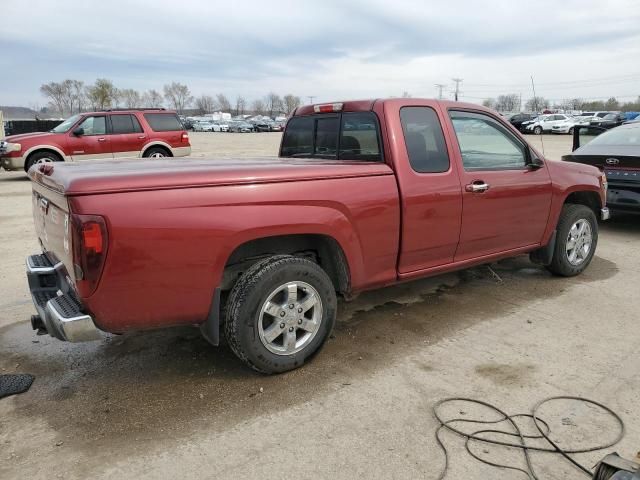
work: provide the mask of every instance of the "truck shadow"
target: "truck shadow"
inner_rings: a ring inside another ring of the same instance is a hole
[[[598,256],[582,276],[571,279],[554,278],[544,269],[531,264],[525,256],[481,267],[364,294],[351,303],[341,303],[337,327],[323,350],[304,368],[279,376],[263,376],[244,367],[226,347],[214,348],[205,342],[196,328],[182,328],[112,337],[105,341],[83,344],[64,344],[48,337],[34,337],[25,321],[0,329],[0,369],[4,372],[29,372],[37,377],[29,393],[14,397],[16,419],[8,424],[13,438],[27,438],[34,418],[38,418],[51,428],[65,445],[96,459],[101,445],[110,444],[109,455],[129,452],[131,438],[145,440],[136,448],[151,448],[156,440],[190,435],[205,425],[209,431],[226,430],[263,412],[302,403],[342,388],[353,388],[369,376],[402,360],[424,346],[452,336],[468,327],[525,308],[533,302],[554,297],[576,284],[603,280],[617,274],[617,266]],[[14,450],[27,454],[29,446],[25,445],[13,445]]]

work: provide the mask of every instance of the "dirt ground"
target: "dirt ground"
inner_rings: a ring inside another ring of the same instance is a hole
[[[29,393],[0,400],[0,479],[168,478],[293,479],[435,479],[444,461],[433,436],[437,425],[430,408],[445,397],[471,397],[491,402],[511,413],[528,412],[536,402],[550,395],[582,395],[607,404],[624,418],[627,428],[625,439],[614,450],[630,458],[640,449],[640,350],[638,346],[638,284],[640,280],[640,220],[628,216],[603,223],[596,256],[586,273],[573,279],[555,278],[523,256],[479,268],[364,294],[353,302],[341,305],[337,328],[323,351],[306,367],[284,375],[265,377],[245,369],[225,347],[213,348],[202,339],[196,329],[185,328],[116,337],[97,343],[67,344],[33,333],[27,320],[34,311],[26,286],[23,259],[38,250],[31,222],[30,185],[24,174],[1,172],[0,177],[0,292],[0,373],[29,372],[37,377]],[[547,411],[554,437],[565,448],[597,443],[612,435],[615,425],[600,417],[594,409],[565,403]],[[277,150],[280,134],[228,134],[206,133],[191,135],[195,156],[274,155]],[[447,433],[442,435],[450,451],[450,479],[515,479],[525,475],[486,467],[467,455],[462,440]],[[533,454],[533,463],[540,478],[581,478],[581,473],[553,455]],[[523,466],[522,457],[498,448],[476,447],[479,454],[491,460]],[[570,138],[544,136],[546,156],[556,159],[570,150]],[[575,456],[591,467],[605,452]],[[463,404],[453,414],[473,416],[481,411]],[[542,137],[529,137],[533,144]]]

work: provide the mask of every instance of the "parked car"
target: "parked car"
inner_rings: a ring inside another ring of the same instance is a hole
[[[84,160],[91,159],[107,159],[133,157],[176,157],[189,155],[191,151],[189,136],[175,112],[162,109],[113,109],[101,111],[78,114],[67,119],[49,132],[15,135],[6,138],[7,146],[4,152],[0,152],[0,165],[6,170],[28,170],[34,165],[39,163]]]
[[[610,129],[592,126],[576,128],[574,135],[573,152],[569,155],[562,156],[562,160],[596,166],[605,172],[608,185],[607,202],[612,212],[623,211],[640,213],[640,122],[626,124]]]
[[[271,125],[271,131],[277,132],[281,132],[284,128],[284,122],[273,122]]]
[[[220,128],[220,130],[218,131],[224,132],[228,132],[229,130],[229,126],[226,122],[218,121],[213,123],[216,123]]]
[[[547,132],[551,132],[553,126],[569,120],[571,118],[567,115],[563,114],[550,114],[546,115],[542,115],[538,117],[532,122],[526,125],[525,133],[533,133],[537,135]]]
[[[594,117],[590,122],[591,125],[598,126],[607,129],[613,128],[623,124],[626,120],[626,116],[620,112],[614,112],[608,114],[601,118],[599,117]]]
[[[585,121],[583,117],[570,117],[563,121],[559,122],[552,126],[551,133],[558,134],[573,134],[574,128],[575,126],[580,124]]]
[[[522,131],[523,125],[524,122],[528,122],[534,120],[538,117],[538,113],[516,113],[509,118],[509,121],[517,130]]]
[[[247,122],[241,121],[237,121],[233,122],[230,122],[229,127],[229,132],[245,133],[249,133],[254,131],[254,126],[251,124]]]
[[[253,130],[257,132],[268,132],[272,131],[272,127],[273,123],[268,121],[262,120],[255,120],[250,122],[253,126]]]
[[[207,121],[198,121],[193,124],[193,130],[196,132],[209,132],[220,131],[220,127],[213,122]]]
[[[151,161],[110,163],[108,176],[102,164],[68,165],[41,165],[31,169],[35,229],[44,252],[27,258],[27,275],[37,314],[32,319],[33,328],[63,340],[75,341],[99,338],[103,332],[119,333],[180,325],[200,325],[205,338],[217,346],[221,328],[232,351],[251,368],[270,374],[302,366],[328,339],[336,320],[337,295],[349,298],[362,291],[529,253],[532,260],[560,276],[575,276],[586,269],[595,253],[598,237],[598,217],[607,218],[604,175],[595,167],[546,160],[496,113],[471,103],[399,98],[300,106],[287,123],[277,159],[189,159],[183,162]],[[344,130],[346,123],[363,128]]]

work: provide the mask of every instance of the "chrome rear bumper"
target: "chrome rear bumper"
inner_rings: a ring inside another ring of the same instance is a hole
[[[26,270],[29,286],[33,301],[39,317],[39,322],[32,319],[33,329],[45,329],[48,334],[63,341],[76,342],[97,340],[103,337],[104,333],[96,327],[92,317],[82,311],[82,306],[75,296],[68,282],[62,263],[52,264],[45,255],[33,255],[26,258]]]

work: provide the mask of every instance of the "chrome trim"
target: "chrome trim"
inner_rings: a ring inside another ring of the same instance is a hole
[[[610,211],[608,207],[603,207],[601,210],[601,220],[605,221],[609,219],[610,219]]]
[[[98,340],[102,338],[103,334],[96,327],[91,316],[85,314],[79,316],[68,318],[61,315],[56,309],[53,304],[53,299],[46,302],[46,312],[50,315],[50,319],[62,334],[65,340],[71,342],[78,342]]]

